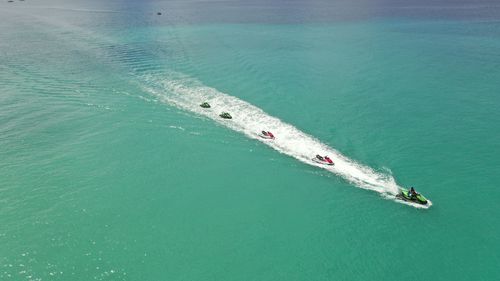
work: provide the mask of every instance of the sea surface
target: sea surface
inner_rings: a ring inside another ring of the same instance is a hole
[[[128,280],[132,281],[175,280],[272,280],[500,280],[500,74],[500,3],[496,1],[362,1],[268,1],[260,0],[236,1],[29,0],[9,2],[2,0],[0,7],[0,280]],[[402,202],[396,198],[399,188],[413,186],[431,200],[427,206]],[[315,154],[329,155],[337,165],[330,168],[310,161]],[[257,133],[268,129],[276,135],[275,141],[260,139]],[[227,110],[234,119],[222,120],[218,115]],[[198,107],[204,100],[213,105],[209,110]]]

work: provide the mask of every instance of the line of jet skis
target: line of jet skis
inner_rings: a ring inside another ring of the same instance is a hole
[[[428,203],[427,199],[422,195],[416,192],[412,186],[409,190],[401,188],[400,190],[400,194],[397,195],[397,198],[402,200],[407,201],[418,203],[424,205]],[[324,165],[331,166],[335,165],[332,159],[327,156],[322,156],[318,154],[313,158],[311,160],[316,163]],[[275,136],[272,132],[263,130],[258,134],[261,138],[265,139],[274,140]],[[232,116],[227,112],[222,112],[219,116],[224,119],[232,119]],[[208,102],[203,102],[200,106],[203,108],[212,108]]]

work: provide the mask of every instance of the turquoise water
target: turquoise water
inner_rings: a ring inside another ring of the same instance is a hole
[[[222,2],[148,2],[136,4],[124,1],[68,3],[60,2],[35,3],[26,2],[0,3],[0,251],[0,280],[498,280],[500,255],[498,198],[500,122],[500,28],[498,7],[490,3],[461,9],[450,4],[437,7],[422,5],[417,11],[409,14],[407,7],[378,7],[321,2],[305,7],[300,3]],[[429,209],[402,203],[394,198],[395,189],[413,185],[433,202]],[[316,153],[332,155],[337,165],[330,169],[313,165],[309,158]],[[260,141],[256,132],[268,128],[278,135],[275,142]],[[234,120],[222,122],[217,116],[223,109],[232,113]],[[207,99],[215,108],[206,112],[197,105]]]

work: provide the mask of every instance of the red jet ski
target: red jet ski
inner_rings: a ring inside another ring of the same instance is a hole
[[[275,139],[275,136],[269,131],[261,131],[262,132],[258,135],[262,138],[267,139]]]
[[[334,165],[334,163],[328,156],[324,156],[316,155],[316,157],[311,160],[313,161],[320,164],[332,166]]]

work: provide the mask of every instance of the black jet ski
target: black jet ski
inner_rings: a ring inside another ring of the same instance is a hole
[[[332,166],[334,165],[334,163],[328,156],[324,156],[316,155],[316,157],[312,158],[312,162],[313,161],[320,164]]]
[[[203,102],[200,106],[203,108],[210,108],[211,107],[209,103],[207,102]]]
[[[275,139],[275,136],[269,131],[261,131],[262,132],[258,135],[262,138],[267,139]]]
[[[232,119],[232,117],[229,113],[225,112],[223,112],[219,115],[221,118],[228,119]]]

